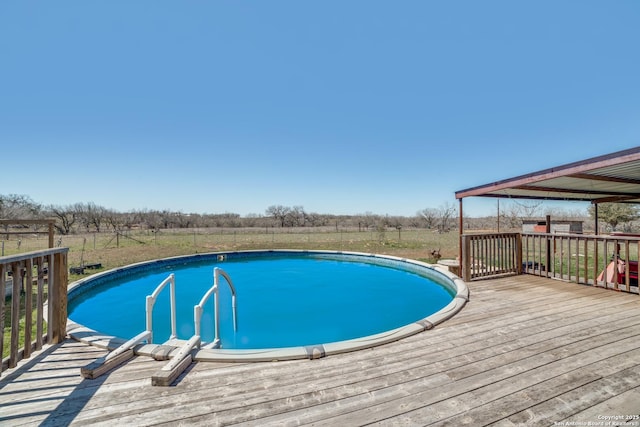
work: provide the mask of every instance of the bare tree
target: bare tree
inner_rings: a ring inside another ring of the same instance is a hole
[[[291,208],[280,205],[272,205],[266,209],[265,214],[274,218],[278,222],[279,222],[281,227],[285,226],[288,214],[291,210]]]
[[[457,211],[455,205],[451,203],[445,203],[438,208],[438,214],[440,222],[439,227],[440,231],[449,231],[452,227],[451,221],[455,216]]]
[[[519,215],[521,219],[527,219],[535,217],[539,215],[540,208],[544,202],[540,200],[528,200],[526,201],[515,201],[515,203],[519,208],[520,215]]]
[[[395,216],[387,216],[386,219],[386,224],[391,227],[398,229],[402,228],[404,224],[404,219],[403,217]]]
[[[93,226],[96,232],[100,232],[101,230],[102,222],[104,221],[107,209],[92,202],[90,202],[85,205],[85,209],[86,223],[90,226],[86,228]]]
[[[308,213],[306,217],[307,218],[307,222],[313,227],[325,226],[329,224],[329,219],[327,215],[325,215],[314,213]]]
[[[380,215],[376,215],[371,212],[365,212],[364,214],[360,214],[356,215],[353,219],[358,223],[359,230],[366,230],[374,226],[381,221]]]
[[[244,224],[249,227],[252,227],[257,226],[261,217],[257,214],[249,214],[245,216],[244,220]]]
[[[122,219],[122,215],[113,210],[105,209],[103,213],[104,217],[104,221],[109,225],[113,232],[117,232],[121,230],[123,224]]]
[[[432,229],[435,228],[438,219],[440,215],[437,209],[430,208],[426,208],[418,212],[417,215],[423,219],[424,226],[428,229]]]
[[[0,218],[9,219],[26,219],[35,218],[41,215],[42,210],[42,206],[34,201],[29,197],[25,195],[9,194],[8,196],[0,195]]]
[[[54,226],[58,233],[65,235],[69,235],[73,227],[77,220],[76,212],[73,208],[73,206],[64,207],[58,206],[50,206],[48,209],[51,215],[57,219],[57,220]]]
[[[540,208],[543,202],[535,200],[519,201],[513,200],[512,203],[504,205],[500,213],[500,218],[507,226],[507,228],[513,229],[517,229],[522,226],[523,220],[533,218],[539,216]]]
[[[307,217],[307,215],[302,206],[294,206],[288,210],[285,221],[286,225],[291,226],[297,227],[301,226],[305,226]]]
[[[507,205],[503,207],[500,213],[500,217],[504,225],[505,222],[508,229],[516,229],[522,226],[521,211],[520,207],[516,204],[512,203]]]

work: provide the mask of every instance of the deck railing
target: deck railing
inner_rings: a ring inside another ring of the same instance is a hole
[[[462,273],[464,281],[469,281],[474,279],[509,274],[519,274],[521,271],[521,241],[520,234],[516,233],[489,233],[487,234],[468,234],[462,236]]]
[[[462,235],[462,275],[464,280],[471,280],[499,275],[524,273],[574,282],[638,293],[638,258],[640,243],[640,238],[632,236],[618,235],[599,235],[536,233],[489,233]]]
[[[66,335],[67,307],[67,287],[68,281],[67,258],[68,248],[56,248],[37,251],[16,255],[0,257],[0,331],[0,351],[3,355],[0,373],[6,369],[15,367],[19,361],[30,357],[33,350],[40,350],[45,343],[60,343]]]

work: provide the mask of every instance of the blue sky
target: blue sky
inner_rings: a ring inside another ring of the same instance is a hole
[[[371,213],[412,216],[419,210],[455,202],[455,191],[640,145],[640,2],[634,1],[292,1],[5,1],[0,2],[0,194],[26,194],[39,203],[65,206],[78,202],[92,202],[115,210],[168,209],[182,212],[263,214],[270,205],[303,206],[307,212],[343,214]],[[492,214],[495,202],[469,199],[464,212],[470,215]]]

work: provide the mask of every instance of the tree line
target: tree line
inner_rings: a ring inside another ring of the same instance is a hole
[[[355,215],[338,215],[309,212],[301,206],[272,205],[266,208],[263,215],[253,214],[244,216],[234,213],[211,214],[185,213],[179,211],[146,209],[121,212],[91,202],[79,203],[64,206],[56,205],[43,205],[32,200],[29,196],[13,194],[0,195],[0,219],[54,218],[57,233],[65,235],[78,232],[113,232],[137,229],[222,228],[268,227],[325,227],[329,226],[355,228],[362,230],[393,228],[422,228],[446,232],[458,228],[458,212],[454,203],[445,203],[438,207],[421,209],[412,217],[381,215],[369,212]],[[569,219],[587,221],[594,218],[595,210],[592,206],[585,212],[554,209],[542,210],[542,201],[511,201],[498,208],[495,216],[476,218],[465,218],[465,227],[472,229],[519,229],[524,219],[541,218],[549,214],[555,219]],[[603,203],[598,206],[598,217],[610,231],[632,232],[636,230],[635,222],[639,217],[638,206],[627,204]]]
[[[67,205],[43,205],[32,200],[29,196],[10,194],[0,196],[0,218],[11,219],[54,218],[56,232],[64,235],[80,232],[113,232],[137,229],[166,229],[223,227],[228,228],[261,227],[325,227],[329,226],[357,228],[362,231],[370,229],[413,227],[450,229],[455,227],[455,210],[451,204],[435,209],[425,209],[412,217],[381,215],[369,213],[354,215],[342,215],[324,214],[306,211],[303,206],[293,206],[273,205],[266,208],[263,215],[253,214],[244,216],[234,213],[211,214],[185,213],[179,211],[146,209],[121,212],[90,202]]]

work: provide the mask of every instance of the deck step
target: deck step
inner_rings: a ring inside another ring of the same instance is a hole
[[[200,336],[194,335],[192,338],[184,343],[176,355],[172,358],[170,362],[152,376],[152,386],[170,386],[175,380],[193,361],[193,357],[191,353],[193,349],[200,346],[201,340]]]
[[[101,357],[81,368],[81,375],[85,378],[90,379],[94,379],[134,357],[135,355],[134,347],[143,341],[148,339],[150,335],[150,331],[144,331],[120,346],[105,356]]]
[[[81,368],[81,375],[87,379],[94,379],[102,375],[108,371],[120,365],[135,356],[133,349],[130,349],[112,358],[107,360],[106,356],[99,358],[85,366]]]

